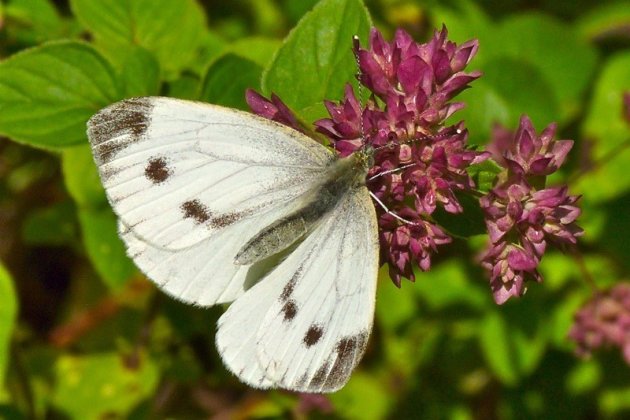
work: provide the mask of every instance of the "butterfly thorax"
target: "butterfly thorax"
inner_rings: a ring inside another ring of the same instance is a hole
[[[235,256],[235,263],[241,265],[248,265],[262,260],[278,253],[292,245],[313,230],[325,216],[341,203],[343,197],[353,189],[365,185],[365,179],[368,172],[372,154],[367,150],[360,150],[347,157],[333,160],[322,175],[321,181],[308,191],[298,198],[299,204],[296,210],[264,228],[250,239]]]

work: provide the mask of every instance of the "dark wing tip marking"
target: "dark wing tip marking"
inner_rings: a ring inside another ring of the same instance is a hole
[[[311,391],[332,390],[337,389],[343,385],[348,379],[352,370],[364,353],[366,346],[368,337],[368,333],[364,331],[352,336],[343,337],[337,341],[335,348],[336,357],[334,362],[330,368],[331,358],[328,358],[315,373],[309,384],[308,389]]]
[[[150,117],[153,106],[153,100],[146,98],[134,98],[118,102],[100,111],[91,118],[88,123],[88,136],[96,157],[100,163],[106,163],[112,160],[116,154],[144,136],[150,124]]]
[[[295,301],[291,300],[288,300],[283,306],[281,310],[284,316],[284,321],[291,321],[296,316],[298,309],[297,305],[296,305]]]
[[[303,341],[307,348],[312,346],[316,344],[320,340],[323,335],[324,331],[321,325],[313,324],[307,331],[303,339]]]
[[[148,164],[145,169],[145,176],[151,181],[155,184],[160,184],[166,181],[172,174],[171,169],[167,165],[167,160],[161,157],[154,157],[150,159]]]
[[[195,200],[186,201],[180,207],[184,214],[184,218],[192,218],[196,224],[202,224],[210,219],[211,215],[207,208],[200,201],[195,199]]]

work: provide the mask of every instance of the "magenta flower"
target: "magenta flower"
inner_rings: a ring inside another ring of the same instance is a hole
[[[598,294],[579,310],[574,317],[574,323],[569,333],[569,338],[577,343],[576,353],[581,356],[590,356],[592,352],[600,348],[617,347],[621,349],[624,360],[630,365],[630,283],[620,283],[605,293]]]
[[[573,140],[552,140],[557,128],[557,124],[552,124],[543,130],[540,136],[537,135],[530,119],[525,115],[520,118],[519,127],[514,137],[508,135],[499,128],[495,128],[496,139],[488,148],[497,162],[514,173],[528,177],[535,176],[546,176],[556,171],[564,162],[568,153],[573,145]]]
[[[557,141],[552,140],[555,130],[555,125],[548,126],[540,136],[536,135],[530,120],[522,116],[519,127],[512,141],[504,129],[495,129],[496,138],[490,148],[496,160],[506,168],[505,173],[499,176],[500,181],[489,193],[479,200],[485,215],[490,243],[481,260],[483,266],[490,274],[490,283],[496,303],[501,304],[513,296],[521,296],[526,290],[525,283],[529,278],[539,282],[543,279],[537,270],[549,241],[561,245],[574,245],[583,232],[575,223],[581,210],[575,205],[579,197],[569,195],[566,187],[545,188],[537,190],[529,180],[552,173],[563,163],[572,144],[569,140]]]
[[[397,30],[394,41],[387,43],[376,29],[371,29],[369,49],[355,48],[361,72],[360,82],[375,95],[362,106],[350,85],[346,86],[343,100],[338,103],[330,101],[324,103],[331,117],[315,122],[316,131],[325,135],[340,157],[346,157],[364,146],[374,149],[374,164],[368,175],[367,186],[375,196],[379,225],[382,263],[389,263],[391,278],[399,287],[402,276],[414,280],[413,267],[417,266],[424,270],[430,269],[431,258],[438,246],[452,241],[445,231],[431,221],[429,217],[439,206],[451,213],[461,213],[463,209],[456,196],[457,191],[473,191],[474,183],[466,171],[467,167],[488,158],[489,154],[467,149],[467,132],[462,124],[444,127],[444,120],[464,106],[450,101],[482,74],[478,72],[464,73],[464,69],[476,53],[478,46],[476,39],[459,46],[447,40],[447,31],[445,27],[426,44],[417,44],[405,31]],[[274,95],[270,101],[254,93],[248,93],[247,100],[254,112],[296,128],[297,120],[284,104]]]
[[[272,93],[270,101],[252,89],[247,89],[246,94],[246,100],[251,109],[254,113],[269,119],[283,124],[305,133],[304,127],[299,122],[297,118],[294,114],[282,101],[277,95],[273,94]]]

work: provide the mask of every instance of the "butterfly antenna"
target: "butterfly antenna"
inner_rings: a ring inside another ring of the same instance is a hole
[[[363,115],[364,106],[362,85],[361,81],[362,75],[360,64],[359,52],[360,44],[360,40],[358,36],[354,35],[352,39],[353,43],[353,52],[357,69],[356,78],[358,82],[358,86],[357,90],[359,99],[360,110],[361,114],[359,117],[360,130],[361,142],[362,142],[361,147],[364,148],[366,144],[366,140],[364,128]]]
[[[439,140],[453,134],[449,132],[450,133],[444,133],[434,136],[428,135],[421,137],[417,137],[398,143],[397,145],[407,144],[422,140]],[[368,182],[382,176],[398,172],[411,167],[412,167],[418,164],[414,162],[414,163],[407,164],[393,169],[384,171],[376,174],[367,179]],[[389,144],[373,149],[376,151],[391,147],[394,145]],[[463,131],[460,128],[455,129],[455,134],[459,134]]]
[[[406,224],[413,225],[418,225],[418,223],[411,221],[400,216],[394,212],[388,209],[388,208],[373,192],[369,191],[370,196],[377,202],[386,213],[392,216],[398,220]]]

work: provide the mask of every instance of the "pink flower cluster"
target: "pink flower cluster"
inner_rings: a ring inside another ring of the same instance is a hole
[[[538,136],[529,118],[523,116],[515,136],[500,128],[495,130],[494,143],[489,147],[495,161],[505,168],[494,188],[479,200],[485,216],[491,243],[482,258],[482,265],[490,272],[492,289],[495,301],[500,305],[513,296],[521,296],[525,291],[525,281],[530,278],[538,282],[542,280],[537,268],[550,241],[560,244],[575,244],[582,231],[575,222],[581,210],[575,205],[579,197],[568,195],[566,187],[545,188],[545,176],[555,172],[564,162],[573,142],[569,140],[553,141],[556,125],[550,125]]]
[[[363,107],[350,85],[346,86],[344,98],[340,103],[326,102],[330,117],[315,122],[317,131],[327,136],[340,156],[344,157],[363,147],[371,147],[374,151],[374,164],[368,175],[367,186],[383,205],[376,206],[378,212],[382,262],[389,262],[391,279],[399,286],[403,276],[414,280],[413,265],[427,271],[431,266],[431,255],[438,246],[452,241],[445,231],[431,221],[430,216],[440,205],[450,214],[464,211],[454,192],[474,189],[474,184],[465,170],[468,166],[486,159],[489,155],[466,149],[467,134],[462,125],[445,127],[443,122],[464,104],[449,101],[480,76],[479,72],[467,73],[463,71],[478,49],[477,41],[470,41],[459,46],[447,40],[447,32],[444,28],[425,44],[416,43],[406,32],[398,30],[392,42],[386,42],[376,29],[371,30],[369,49],[354,47],[360,69],[360,83],[373,94]],[[282,103],[273,97],[270,101],[251,91],[246,95],[253,112],[298,128]]]
[[[465,105],[452,99],[482,74],[478,72],[465,73],[465,68],[477,52],[478,42],[474,40],[458,45],[447,40],[447,29],[442,27],[427,43],[416,43],[405,31],[397,30],[393,41],[387,43],[375,28],[371,32],[368,50],[356,44],[354,51],[360,68],[359,83],[372,93],[364,105],[360,103],[351,85],[346,86],[343,100],[337,102],[325,101],[330,117],[315,122],[316,131],[326,136],[337,153],[343,158],[362,148],[372,149],[374,162],[365,182],[374,196],[378,218],[382,263],[388,263],[391,279],[399,287],[403,276],[414,281],[414,266],[427,271],[438,246],[451,242],[451,238],[444,229],[435,223],[432,215],[439,208],[453,215],[464,212],[456,193],[474,193],[475,185],[466,168],[492,157],[505,168],[491,192],[480,199],[491,241],[481,263],[490,271],[492,288],[497,304],[522,294],[527,276],[540,281],[537,269],[548,241],[573,244],[582,232],[574,223],[581,211],[575,205],[577,197],[568,195],[566,188],[544,188],[545,177],[558,169],[563,163],[572,145],[571,141],[553,141],[556,126],[551,125],[538,136],[528,118],[522,118],[516,136],[505,130],[496,129],[495,140],[486,153],[467,148],[468,133],[463,123],[447,126],[446,119]],[[247,101],[254,112],[302,131],[306,131],[287,107],[274,95],[268,100],[250,89],[247,93]]]
[[[568,337],[577,343],[577,353],[581,356],[589,356],[594,350],[607,347],[620,347],[625,362],[630,364],[630,283],[620,283],[607,292],[598,294],[588,303],[576,313],[573,324]]]

